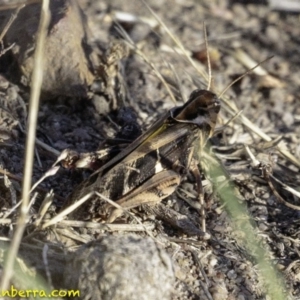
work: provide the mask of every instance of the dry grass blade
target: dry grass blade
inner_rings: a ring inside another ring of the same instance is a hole
[[[59,213],[53,218],[47,222],[42,225],[42,229],[44,229],[61,221],[62,219],[73,211],[85,202],[95,195],[95,192],[90,192],[79,200]]]
[[[37,137],[35,141],[36,143],[36,144],[40,146],[42,148],[51,153],[56,157],[60,154],[60,152],[52,147],[46,144],[39,139]],[[27,133],[24,129],[20,128],[23,134],[27,135]]]
[[[261,164],[260,163],[255,157],[248,146],[246,144],[245,148],[246,152],[247,152],[252,162],[253,166],[257,167]]]
[[[4,219],[8,218],[8,216],[14,212],[22,203],[22,201],[20,201],[7,212],[5,214],[3,217]]]
[[[283,188],[287,191],[291,193],[295,196],[299,198],[300,198],[300,192],[289,186],[285,184],[273,176],[272,178],[281,184],[282,184]]]
[[[56,157],[61,153],[52,147],[46,144],[38,139],[36,139],[36,144],[43,148],[44,149],[51,153]]]
[[[56,166],[51,168],[34,184],[30,190],[30,194],[34,189],[36,189],[38,185],[48,177],[53,176],[56,174],[60,167],[58,166]]]
[[[43,0],[41,8],[41,16],[36,45],[34,67],[32,77],[32,84],[30,97],[29,124],[27,140],[26,141],[26,149],[22,198],[23,202],[20,210],[20,214],[7,259],[5,262],[1,283],[1,289],[6,290],[13,273],[13,268],[23,233],[25,229],[29,203],[29,193],[31,186],[35,138],[36,128],[40,94],[43,75],[43,57],[45,40],[47,35],[47,29],[50,21],[49,0]]]
[[[90,237],[85,235],[85,236],[80,235],[77,233],[69,229],[61,229],[57,228],[56,231],[59,235],[67,237],[68,239],[70,238],[80,243],[85,244],[91,241],[93,239]]]
[[[230,51],[230,54],[234,57],[240,62],[247,68],[249,69],[253,69],[253,73],[259,76],[264,76],[268,75],[268,72],[260,65],[265,61],[262,61],[259,65],[245,52],[242,49],[238,48],[234,50],[236,51],[234,52]]]
[[[48,210],[50,206],[53,202],[54,194],[52,190],[45,196],[45,197],[39,209],[37,218],[35,222],[35,226],[38,227],[40,224],[45,215]]]
[[[300,211],[300,206],[296,205],[294,205],[284,200],[277,191],[273,184],[271,180],[272,179],[282,185],[283,188],[299,198],[300,198],[300,193],[294,189],[288,186],[275,177],[271,174],[268,173],[268,171],[263,172],[265,173],[264,176],[268,183],[271,189],[279,201],[281,202],[288,207],[292,209]]]

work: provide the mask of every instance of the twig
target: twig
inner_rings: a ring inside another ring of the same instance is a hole
[[[26,1],[21,2],[23,3],[19,3],[7,4],[0,7],[0,11],[5,10],[13,9],[20,6],[21,5],[26,5],[35,3],[39,3],[43,0],[28,0]]]
[[[145,224],[139,225],[141,224],[103,224],[96,222],[91,222],[72,220],[61,220],[57,225],[58,228],[62,228],[66,227],[68,228],[73,227],[84,228],[88,228],[101,230],[112,231],[118,231],[127,232],[125,231],[134,232],[139,231],[152,230],[154,229],[155,225],[154,223]]]
[[[12,24],[16,18],[20,10],[25,6],[24,4],[22,5],[18,4],[18,6],[16,10],[11,16],[9,20],[2,31],[0,35],[0,41],[2,41],[5,35]]]

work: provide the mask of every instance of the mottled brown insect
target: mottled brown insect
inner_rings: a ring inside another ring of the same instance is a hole
[[[144,204],[155,204],[173,193],[189,169],[193,155],[195,146],[202,148],[213,134],[221,104],[214,93],[206,90],[197,89],[191,93],[189,99],[184,105],[175,107],[168,112],[142,135],[117,155],[101,167],[79,186],[75,190],[70,196],[64,207],[68,206],[92,191],[96,191],[125,208],[129,209]],[[90,219],[94,217],[102,217],[107,220],[107,205],[95,195],[81,206],[71,213],[71,218],[82,219]],[[108,221],[113,221],[119,214],[115,212],[109,214]],[[196,139],[201,142],[195,143]]]

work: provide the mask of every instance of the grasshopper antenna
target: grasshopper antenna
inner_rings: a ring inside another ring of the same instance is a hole
[[[218,96],[218,98],[220,98],[227,92],[229,88],[235,84],[237,82],[250,73],[256,68],[265,62],[275,56],[273,55],[269,57],[268,57],[262,61],[255,65],[255,66],[248,70],[236,79],[233,81],[226,87],[222,91]]]
[[[210,59],[208,46],[208,42],[206,26],[205,22],[203,22],[203,28],[205,44],[206,53],[207,57],[208,73],[208,81],[207,90],[209,91],[211,89],[212,83],[212,79],[211,64]]]

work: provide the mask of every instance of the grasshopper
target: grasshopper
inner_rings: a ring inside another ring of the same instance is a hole
[[[198,89],[192,92],[188,100],[184,105],[176,107],[170,110],[144,133],[134,141],[126,148],[102,166],[74,190],[68,198],[63,208],[67,207],[87,194],[95,191],[112,200],[124,208],[129,209],[145,204],[156,204],[174,192],[190,168],[195,148],[198,144],[202,148],[213,134],[220,109],[220,102],[215,94],[207,90]],[[72,218],[86,220],[95,217],[100,217],[112,222],[121,214],[117,209],[107,214],[107,205],[95,195],[90,199],[71,213]]]

